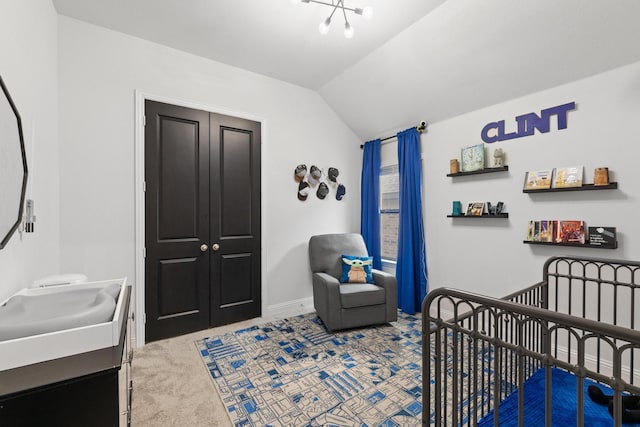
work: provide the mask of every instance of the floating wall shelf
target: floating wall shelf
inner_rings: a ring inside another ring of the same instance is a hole
[[[498,172],[508,171],[508,169],[509,169],[507,165],[501,167],[487,168],[482,169],[473,171],[463,172],[451,173],[447,174],[447,177],[454,177],[472,175],[491,173]]]
[[[492,215],[488,214],[478,215],[447,215],[448,218],[454,218],[475,219],[491,219],[508,218],[510,214],[506,213],[500,213],[502,214]]]
[[[555,192],[578,191],[603,190],[612,189],[618,189],[618,182],[612,182],[606,185],[585,184],[579,187],[556,188],[542,189],[530,190],[524,189],[522,193],[540,193]]]
[[[596,245],[592,245],[588,243],[582,244],[577,243],[561,242],[560,243],[556,242],[550,242],[528,241],[524,240],[523,243],[528,244],[540,245],[555,246],[565,246],[582,248],[603,249],[617,249],[617,241],[614,247],[608,247]]]

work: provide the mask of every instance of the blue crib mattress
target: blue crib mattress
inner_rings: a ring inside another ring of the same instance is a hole
[[[576,408],[577,404],[576,393],[577,379],[572,373],[552,367],[552,420],[553,426],[567,427],[576,425]],[[525,413],[524,420],[526,427],[539,427],[545,425],[545,410],[544,403],[545,381],[545,369],[540,369],[529,378],[524,384]],[[613,426],[613,420],[606,405],[601,405],[594,402],[589,398],[587,391],[588,386],[594,384],[601,388],[605,394],[612,395],[612,390],[585,378],[584,385],[584,425],[590,427],[609,427]],[[518,390],[507,397],[499,404],[500,421],[499,425],[503,427],[518,426]],[[494,422],[494,412],[492,411],[478,422],[478,427],[492,427]],[[624,424],[624,426],[635,427],[640,427],[640,424]]]

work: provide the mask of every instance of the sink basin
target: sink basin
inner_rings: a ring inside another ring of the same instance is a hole
[[[121,325],[127,320],[123,301],[125,293],[126,278],[113,280],[51,286],[43,288],[30,288],[24,289],[4,301],[0,301],[0,371],[12,369],[32,364],[110,347],[118,344]]]
[[[76,287],[64,288],[58,292],[54,292],[36,295],[16,295],[12,297],[0,307],[0,341],[8,340],[95,324],[108,321],[112,318],[120,288],[119,283],[113,283],[107,286],[96,288]]]

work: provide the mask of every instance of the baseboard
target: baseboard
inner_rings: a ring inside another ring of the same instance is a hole
[[[262,316],[264,319],[277,319],[309,313],[315,311],[312,297],[289,301],[272,305],[266,307],[265,311]]]
[[[568,360],[575,361],[577,360],[577,352],[573,348],[569,359],[569,353],[567,348],[562,346],[557,346],[558,359],[566,361]],[[584,356],[585,362],[585,368],[595,372],[597,371],[597,364],[598,360],[596,356],[588,353]],[[612,376],[613,368],[613,363],[609,360],[601,357],[600,364],[600,371],[604,373],[608,376]],[[622,378],[628,379],[631,373],[630,365],[624,364],[621,367],[621,372]],[[633,378],[640,378],[640,370],[636,368],[633,371]]]

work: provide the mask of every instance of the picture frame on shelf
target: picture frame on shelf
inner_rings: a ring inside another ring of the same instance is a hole
[[[484,213],[485,207],[485,202],[472,202],[468,203],[466,211],[465,216],[480,216]]]
[[[585,244],[586,236],[585,224],[584,221],[576,220],[562,220],[557,222],[557,226],[555,232],[556,236],[555,243],[566,243]]]
[[[504,208],[504,203],[500,201],[499,201],[494,205],[490,202],[486,202],[486,209],[488,214],[491,215],[501,215]]]
[[[552,183],[552,188],[566,188],[581,187],[583,182],[584,169],[583,166],[571,166],[569,167],[565,167],[555,168],[554,171]]]
[[[481,170],[485,168],[485,149],[484,144],[479,144],[463,148],[462,147],[461,154],[461,172],[469,172],[474,171]]]
[[[538,234],[534,240],[541,242],[553,242],[554,234],[554,220],[541,220],[538,229]]]
[[[604,227],[600,226],[598,227],[588,227],[588,241],[589,245],[594,246],[605,248],[617,248],[617,238],[616,227]]]
[[[528,171],[525,175],[524,190],[534,190],[549,189],[551,188],[553,173],[553,169],[544,169],[546,170]]]
[[[536,221],[533,220],[529,220],[527,227],[527,231],[525,241],[534,241],[534,226]]]

